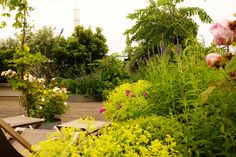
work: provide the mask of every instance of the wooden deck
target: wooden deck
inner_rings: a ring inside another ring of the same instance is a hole
[[[63,114],[61,118],[62,122],[65,122],[73,120],[79,118],[93,117],[96,120],[104,120],[104,115],[98,112],[101,107],[101,102],[89,101],[82,100],[84,101],[74,100],[69,101],[68,104],[70,109],[64,114]],[[0,97],[0,117],[2,118],[14,116],[19,115],[26,114],[26,112],[19,106],[19,102],[17,97]]]

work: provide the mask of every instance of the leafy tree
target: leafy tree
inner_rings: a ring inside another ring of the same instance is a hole
[[[71,37],[69,37],[67,41],[68,43],[66,55],[66,58],[62,58],[64,61],[64,69],[66,68],[70,75],[77,73],[79,74],[81,70],[79,69],[78,65],[84,64],[88,73],[91,72],[91,65],[95,60],[100,59],[104,57],[108,51],[108,47],[106,44],[106,39],[102,33],[102,29],[97,27],[95,32],[93,32],[91,28],[87,28],[87,29],[82,26],[77,26],[74,32]],[[57,62],[62,62],[59,60],[57,60]]]
[[[171,44],[178,45],[178,47],[183,46],[184,41],[190,37],[196,37],[198,29],[198,25],[192,18],[194,15],[198,16],[201,21],[207,23],[213,22],[211,19],[203,9],[196,7],[180,7],[177,5],[185,0],[149,0],[149,4],[146,8],[137,10],[127,16],[130,20],[135,20],[136,22],[132,28],[128,29],[125,33],[127,36],[128,44],[128,48],[133,43],[138,43],[140,48],[136,48],[133,50],[129,48],[128,54],[138,59],[143,56],[151,56],[157,53],[161,54],[161,49],[163,50],[166,46]]]
[[[15,52],[16,47],[20,45],[19,41],[13,38],[8,38],[4,40],[1,40],[0,43],[0,71],[5,71],[9,69],[12,69],[11,65],[10,67],[10,63],[9,61],[13,59],[13,55]],[[0,82],[6,82],[6,79],[2,77],[0,77]]]
[[[44,75],[44,79],[45,77],[47,81],[56,76],[58,72],[58,68],[57,63],[54,63],[55,59],[53,58],[58,55],[54,53],[60,53],[59,48],[61,44],[60,45],[60,41],[66,40],[62,37],[60,36],[61,34],[56,35],[55,30],[56,29],[50,26],[44,26],[44,27],[40,29],[35,31],[36,32],[31,32],[29,37],[27,40],[29,47],[31,47],[30,52],[34,54],[38,52],[39,52],[45,56],[49,59],[46,63],[42,65],[38,71],[39,75]],[[67,46],[67,44],[62,45],[66,48]]]

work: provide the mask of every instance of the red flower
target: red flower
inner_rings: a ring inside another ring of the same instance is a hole
[[[105,108],[101,108],[99,111],[99,113],[102,113],[106,111],[106,109]]]

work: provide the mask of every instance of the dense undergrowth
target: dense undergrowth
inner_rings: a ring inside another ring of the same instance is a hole
[[[179,54],[170,55],[171,51],[161,56],[157,56],[148,61],[145,67],[142,68],[140,76],[146,80],[140,80],[134,83],[126,83],[119,86],[112,91],[104,103],[104,113],[108,120],[112,120],[113,124],[100,131],[99,136],[89,135],[86,139],[81,141],[72,147],[74,156],[234,156],[236,152],[235,133],[235,106],[236,96],[235,92],[218,88],[209,94],[208,89],[213,84],[217,84],[220,80],[224,80],[227,76],[226,72],[222,69],[217,70],[208,68],[203,56],[208,52],[196,43],[190,43],[188,47]],[[47,153],[46,147],[56,141],[50,140],[41,144],[36,154]],[[50,152],[57,151],[51,148]],[[67,144],[59,139],[62,144]]]

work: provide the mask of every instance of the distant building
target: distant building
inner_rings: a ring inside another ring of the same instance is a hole
[[[74,0],[74,27],[78,26],[80,23],[80,9],[79,0]]]

